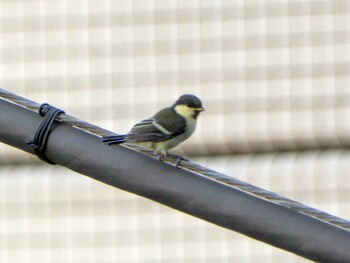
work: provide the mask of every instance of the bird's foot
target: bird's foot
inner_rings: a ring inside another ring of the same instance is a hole
[[[159,161],[161,162],[165,162],[165,159],[166,155],[159,155]]]
[[[166,156],[170,156],[169,157],[176,160],[175,164],[176,168],[178,168],[179,169],[182,161],[188,161],[190,160],[185,157],[181,155],[173,154],[169,154]]]
[[[159,155],[159,161],[164,162],[168,160],[169,161],[174,161],[175,163],[176,168],[180,168],[181,161],[188,161],[190,160],[181,155],[173,154],[168,153]]]

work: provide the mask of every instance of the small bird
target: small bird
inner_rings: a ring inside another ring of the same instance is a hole
[[[155,155],[160,156],[161,162],[168,154],[168,150],[174,148],[187,139],[194,133],[196,127],[197,119],[200,113],[205,110],[202,106],[201,100],[195,96],[190,94],[181,95],[172,106],[165,108],[156,113],[153,117],[143,120],[133,126],[130,132],[124,135],[118,135],[106,136],[102,138],[102,142],[111,145],[125,143],[133,143],[149,149],[153,150]],[[176,155],[172,155],[179,158],[176,166],[178,166],[181,160],[186,160],[184,157]]]

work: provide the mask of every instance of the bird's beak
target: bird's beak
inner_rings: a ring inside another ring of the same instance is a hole
[[[191,108],[195,111],[201,112],[206,110],[205,109],[201,107],[199,108]]]

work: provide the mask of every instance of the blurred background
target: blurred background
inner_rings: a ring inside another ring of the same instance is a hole
[[[201,98],[206,110],[200,117],[197,132],[177,150],[194,161],[229,175],[346,219],[350,217],[350,0],[307,0],[303,1],[269,0],[244,1],[214,0],[210,1],[188,0],[171,1],[151,0],[142,1],[92,0],[1,0],[0,8],[0,87],[40,103],[47,102],[64,110],[71,115],[119,133],[126,133],[134,123],[152,115],[161,108],[170,105],[182,93],[193,93]],[[40,162],[34,157],[1,143],[0,148],[0,262],[244,262],[307,262],[302,258],[139,197],[97,182],[58,166],[51,166]]]

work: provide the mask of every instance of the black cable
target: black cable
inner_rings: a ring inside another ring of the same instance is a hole
[[[120,146],[109,147],[102,143],[97,136],[61,122],[50,136],[46,154],[51,160],[70,169],[105,183],[150,199],[226,228],[233,230],[317,262],[334,263],[350,262],[350,235],[348,231],[301,213],[295,210],[284,207],[198,174],[182,169],[177,169],[172,165],[160,162],[151,157]],[[24,143],[36,131],[42,120],[38,114],[16,104],[0,99],[0,141],[34,154],[33,148]]]
[[[350,232],[350,222],[348,221],[325,212],[295,201],[258,187],[237,179],[199,165],[190,161],[182,161],[180,166],[181,168],[221,183],[261,198],[304,214],[344,229]],[[57,118],[61,123],[65,123],[89,133],[101,136],[108,136],[115,135],[117,134],[87,122],[81,120],[69,115],[61,114]],[[0,98],[7,100],[20,106],[31,110],[38,113],[40,109],[40,104],[2,89],[0,89]],[[121,146],[152,156],[154,152],[132,144],[124,145]],[[177,160],[168,156],[166,162],[170,163],[175,165]],[[17,142],[13,141],[14,145]]]

